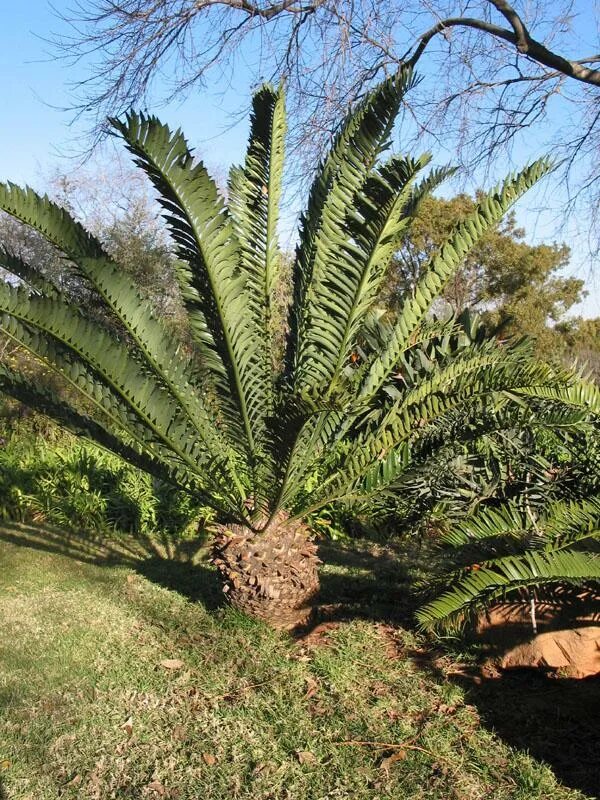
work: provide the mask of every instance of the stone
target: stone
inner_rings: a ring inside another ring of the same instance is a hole
[[[590,626],[561,630],[555,630],[539,634],[530,641],[519,644],[506,652],[501,659],[500,665],[503,669],[526,668],[540,668],[559,671],[563,676],[573,678],[583,678],[600,675],[600,626]]]

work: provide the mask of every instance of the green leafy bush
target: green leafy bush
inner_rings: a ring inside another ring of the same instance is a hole
[[[174,538],[196,536],[213,513],[195,503],[189,494],[148,475],[109,453],[67,434],[45,430],[41,436],[37,428],[40,419],[34,416],[10,424],[5,418],[1,431],[3,445],[0,451],[0,518],[21,521],[46,522],[69,529],[147,535],[158,533]]]

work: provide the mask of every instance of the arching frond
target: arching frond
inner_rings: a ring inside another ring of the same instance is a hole
[[[127,275],[123,274],[104,251],[100,242],[71,217],[66,210],[30,189],[23,190],[12,184],[0,184],[0,208],[33,227],[70,258],[104,301],[109,309],[123,325],[139,349],[140,355],[162,385],[188,416],[191,424],[201,435],[201,427],[206,433],[210,425],[210,415],[203,402],[202,395],[194,389],[192,371],[188,362],[181,354],[177,345],[153,316],[148,305],[141,297]]]
[[[0,247],[0,267],[18,278],[37,293],[47,296],[53,296],[57,294],[57,288],[36,266],[28,263],[22,258],[5,247]]]
[[[51,391],[0,364],[0,391],[24,403],[55,420],[65,429],[77,435],[87,438],[119,456],[140,469],[163,480],[188,489],[202,502],[218,511],[235,515],[238,511],[229,505],[225,498],[219,498],[218,494],[203,487],[199,480],[189,474],[184,465],[153,457],[147,445],[141,447],[133,442],[115,435],[109,427],[78,411]]]
[[[217,455],[213,449],[214,430],[206,424],[206,440],[191,435],[192,425],[182,413],[177,403],[153,377],[144,372],[136,361],[106,332],[77,313],[61,300],[30,296],[23,290],[0,284],[0,311],[53,338],[69,351],[80,362],[91,369],[154,437],[175,453],[192,473],[202,475],[203,462],[217,464]],[[225,470],[226,459],[220,452],[218,456]],[[60,359],[60,351],[54,350],[54,359]],[[42,338],[37,341],[42,347],[46,341]],[[40,355],[48,357],[48,348]],[[34,347],[31,337],[28,342],[29,347]],[[15,337],[18,332],[13,328],[11,332]]]
[[[543,552],[531,551],[519,556],[510,556],[486,563],[461,576],[455,575],[449,580],[453,588],[419,609],[416,616],[422,628],[454,627],[472,613],[507,597],[519,589],[531,587],[541,587],[551,584],[562,584],[579,586],[600,581],[600,557],[598,553],[582,551],[563,551]]]
[[[548,366],[534,361],[522,363],[497,356],[479,356],[469,359],[464,359],[435,374],[429,381],[424,381],[394,404],[376,426],[359,436],[349,449],[345,444],[339,450],[340,462],[320,489],[319,498],[328,500],[357,495],[366,496],[380,490],[393,481],[405,466],[406,447],[424,437],[455,409],[460,409],[467,418],[483,414],[481,405],[498,408],[510,401],[507,393],[522,388],[565,379]],[[475,403],[474,408],[469,408],[470,403]]]
[[[547,159],[542,159],[535,162],[517,175],[506,180],[499,189],[488,194],[478,205],[477,209],[466,219],[458,224],[447,241],[433,257],[411,296],[404,301],[391,335],[383,351],[373,360],[367,373],[361,393],[362,398],[372,397],[394,368],[400,354],[410,337],[422,322],[432,303],[439,295],[464,258],[490,227],[498,223],[520,196],[537,182],[552,167]]]
[[[227,422],[234,434],[246,441],[249,461],[254,466],[261,453],[261,439],[264,433],[264,414],[270,387],[260,342],[260,322],[253,313],[239,262],[239,246],[232,221],[214,183],[201,162],[195,162],[181,131],[174,132],[154,118],[130,113],[124,122],[113,120],[113,124],[160,194],[159,201],[166,210],[165,218],[178,247],[178,271],[184,299],[206,367],[211,370]]]
[[[532,390],[522,389],[519,394],[533,396],[545,401],[553,401],[559,404],[574,406],[586,410],[591,414],[600,415],[600,387],[595,383],[581,379],[556,385],[541,385]]]
[[[336,292],[344,286],[347,294],[354,295],[361,282],[362,270],[356,264],[356,253],[347,222],[348,214],[373,169],[380,154],[387,143],[403,96],[413,82],[411,70],[406,67],[374,89],[347,117],[337,135],[332,148],[318,172],[312,187],[306,212],[303,217],[294,273],[294,299],[292,307],[290,344],[288,363],[297,392],[301,392],[326,382],[338,358],[337,333],[347,315],[342,298],[336,300]]]
[[[419,609],[417,617],[422,627],[447,629],[457,625],[468,616],[495,602],[508,599],[519,589],[569,585],[581,586],[600,581],[600,552],[585,550],[591,542],[600,542],[600,501],[597,497],[578,501],[556,501],[549,504],[540,515],[534,516],[525,501],[510,501],[497,508],[485,508],[461,522],[445,534],[443,541],[455,551],[457,559],[464,552],[470,557],[468,567],[447,574],[439,579],[440,595]],[[514,552],[491,558],[480,547],[494,540],[504,547],[510,542]]]

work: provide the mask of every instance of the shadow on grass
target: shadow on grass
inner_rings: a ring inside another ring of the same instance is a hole
[[[479,668],[458,671],[450,675],[435,664],[441,652],[426,647],[421,653],[406,654],[438,683],[456,682],[464,690],[466,702],[477,708],[483,725],[491,729],[509,745],[547,763],[565,786],[581,791],[588,797],[600,800],[600,677],[583,680],[552,677],[536,670],[486,673]],[[361,618],[410,628],[414,626],[414,614],[419,601],[413,587],[415,579],[425,573],[420,563],[427,559],[426,550],[400,543],[382,548],[342,546],[332,543],[320,547],[324,565],[320,603],[315,623]],[[529,629],[522,636],[526,639],[530,637]]]
[[[469,702],[476,706],[485,722],[510,745],[528,752],[535,758],[549,764],[557,777],[562,783],[595,798],[600,798],[600,683],[597,678],[581,680],[550,678],[538,671],[531,670],[526,672],[504,673],[500,678],[483,680],[478,684],[467,678],[460,680]]]
[[[0,776],[0,800],[8,800],[8,796],[4,787],[4,784],[2,779]]]
[[[19,523],[3,523],[0,529],[0,540],[19,546],[68,557],[81,562],[97,566],[126,566],[155,583],[181,594],[192,601],[201,603],[212,611],[224,603],[215,571],[196,559],[205,545],[204,541],[174,543],[167,540],[162,541],[148,537],[105,536],[71,532],[45,525],[41,526]]]
[[[99,566],[127,566],[152,582],[179,593],[192,601],[202,603],[209,611],[220,607],[224,601],[215,570],[207,562],[208,547],[204,540],[175,542],[148,537],[116,535],[112,536],[68,531],[51,526],[20,523],[3,523],[0,527],[0,541],[68,557],[81,562]],[[403,564],[408,563],[405,555],[386,547],[361,543],[341,544],[327,541],[320,546],[320,557],[325,562],[312,625],[325,621],[341,621],[359,618],[391,623],[409,623],[415,606],[414,594],[411,590],[411,576]]]
[[[312,623],[346,621],[358,618],[382,623],[409,626],[413,625],[417,599],[414,589],[415,571],[412,566],[419,557],[418,551],[408,550],[406,544],[375,545],[362,541],[346,543],[328,542],[320,544],[319,555],[323,562],[321,577],[321,586]]]
[[[466,702],[477,709],[482,723],[509,745],[530,755],[537,760],[546,762],[563,785],[583,792],[587,797],[600,800],[600,679],[596,677],[580,680],[563,678],[535,669],[509,670],[501,672],[474,667],[461,669],[449,673],[435,665],[440,652],[423,650],[409,655],[417,666],[429,674],[437,682],[454,682],[464,690]]]

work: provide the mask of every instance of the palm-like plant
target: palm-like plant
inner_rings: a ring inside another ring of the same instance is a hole
[[[454,571],[446,573],[437,581],[438,596],[419,609],[417,617],[422,627],[443,630],[456,628],[493,604],[533,598],[533,589],[541,595],[558,591],[558,597],[564,601],[568,588],[572,588],[577,599],[586,593],[598,600],[600,581],[600,497],[577,500],[553,501],[539,514],[528,505],[526,498],[508,502],[497,508],[487,508],[458,524],[442,538],[442,542],[450,548],[457,563]]]
[[[277,238],[285,133],[284,94],[265,85],[254,97],[250,139],[245,164],[231,170],[227,207],[202,163],[195,161],[180,130],[173,133],[155,118],[136,114],[111,122],[155,187],[176,247],[178,278],[194,344],[192,356],[173,340],[99,242],[51,200],[10,184],[0,186],[0,208],[42,233],[65,257],[71,268],[103,306],[103,315],[73,305],[66,290],[12,252],[0,252],[0,265],[20,278],[22,285],[0,284],[1,327],[5,334],[58,374],[84,405],[61,398],[2,366],[0,388],[151,473],[189,490],[200,502],[217,510],[221,524],[215,559],[232,602],[279,625],[289,625],[318,588],[316,550],[303,520],[309,512],[333,502],[356,502],[390,490],[409,471],[427,470],[428,458],[452,435],[467,437],[507,424],[507,415],[530,414],[530,401],[542,386],[565,399],[565,407],[550,409],[548,423],[579,416],[581,404],[568,392],[570,377],[501,347],[472,354],[395,395],[386,392],[403,352],[420,338],[436,335],[425,323],[431,305],[470,248],[549,167],[545,161],[537,161],[490,193],[444,244],[389,329],[379,351],[357,365],[354,356],[394,252],[421,199],[448,171],[439,170],[416,182],[429,159],[394,156],[382,160],[402,98],[413,80],[406,68],[371,92],[344,120],[313,182],[297,245],[285,359],[273,357],[281,260]],[[460,431],[460,419],[478,420]]]

